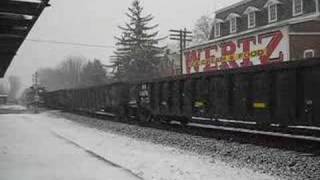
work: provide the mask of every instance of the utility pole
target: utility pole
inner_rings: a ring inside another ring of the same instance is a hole
[[[182,29],[178,30],[170,30],[170,40],[175,40],[180,42],[180,71],[182,75],[183,69],[183,51],[186,47],[187,43],[188,42],[192,41],[192,32],[186,30],[188,29],[184,28],[182,31]]]
[[[40,100],[39,91],[38,93],[39,89],[39,81],[38,72],[35,72],[35,74],[33,74],[32,81],[33,79],[33,84],[32,86],[34,90],[35,94],[34,92],[34,112],[37,113],[38,113],[38,107]]]

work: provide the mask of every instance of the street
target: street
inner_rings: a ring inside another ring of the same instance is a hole
[[[131,138],[110,133],[87,127],[65,119],[54,116],[48,112],[38,114],[6,114],[0,115],[0,180],[17,180],[22,179],[26,180],[61,179],[129,179],[195,179],[245,179],[276,179],[270,176],[261,174],[245,168],[240,168],[231,167],[224,163],[209,157],[201,156],[174,148],[157,145],[148,142],[140,141]]]

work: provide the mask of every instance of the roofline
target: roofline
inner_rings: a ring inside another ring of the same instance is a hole
[[[245,4],[254,0],[243,0],[237,3],[235,3],[226,7],[216,11],[216,14],[221,13],[227,10],[234,8],[243,4]]]
[[[314,13],[310,14],[307,14],[307,15],[296,18],[286,20],[275,23],[270,24],[253,29],[251,29],[241,32],[234,34],[232,34],[218,38],[219,39],[214,39],[201,43],[190,46],[184,49],[184,51],[186,51],[199,47],[207,46],[213,43],[221,42],[225,40],[230,39],[241,36],[244,36],[248,34],[259,32],[269,29],[274,28],[278,28],[290,25],[299,23],[312,21],[316,20],[320,20],[320,14]]]
[[[27,16],[31,16],[34,17],[30,19],[28,24],[24,30],[23,34],[18,38],[22,38],[20,40],[16,42],[16,47],[9,49],[13,51],[12,52],[5,54],[7,61],[3,61],[5,62],[3,66],[0,66],[1,67],[0,72],[0,78],[4,77],[10,65],[15,57],[16,53],[17,53],[24,42],[26,38],[44,10],[45,8],[50,6],[49,1],[51,0],[39,0],[36,2],[29,1],[25,0],[16,1],[12,0],[14,1],[7,1],[3,2],[4,4],[8,3],[9,7],[11,6],[15,6],[19,7],[20,5],[20,8],[14,8],[18,10],[19,11],[10,11],[10,8],[1,8],[0,13],[8,15],[19,16],[23,16],[23,15]],[[35,12],[31,13],[32,12],[28,8],[24,8],[30,6],[30,4],[37,7],[36,8],[32,10]],[[13,29],[9,29],[9,34],[11,30]]]

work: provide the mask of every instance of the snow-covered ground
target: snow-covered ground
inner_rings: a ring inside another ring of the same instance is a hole
[[[123,136],[113,134],[87,127],[81,125],[63,118],[57,118],[47,113],[40,114],[20,114],[0,115],[0,179],[87,179],[174,179],[188,180],[189,179],[231,180],[235,179],[242,180],[276,179],[277,178],[258,173],[246,168],[241,169],[229,166],[221,161],[176,149],[138,140]]]
[[[16,111],[22,110],[26,110],[26,107],[19,105],[0,105],[0,109],[7,110],[18,110]]]

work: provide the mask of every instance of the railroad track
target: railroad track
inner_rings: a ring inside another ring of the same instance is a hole
[[[182,125],[180,122],[172,121],[168,123],[160,122],[142,122],[135,120],[130,121],[118,120],[114,114],[102,112],[88,112],[78,111],[77,114],[89,116],[104,120],[108,120],[147,127],[171,131],[205,137],[220,139],[231,141],[260,145],[273,148],[278,148],[297,151],[312,156],[316,156],[320,155],[320,131],[318,128],[306,127],[293,127],[285,128],[277,127],[277,125],[273,125],[267,128],[258,127],[254,128],[254,124],[236,123],[228,120],[216,121],[211,121],[207,120],[199,121],[199,117],[194,119],[186,125]]]

